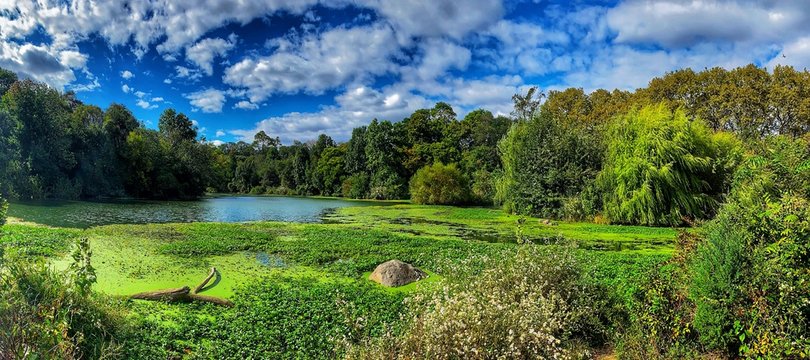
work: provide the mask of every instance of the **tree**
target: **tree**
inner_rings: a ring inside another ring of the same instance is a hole
[[[176,145],[182,142],[188,142],[193,141],[197,138],[197,133],[191,120],[183,113],[178,113],[173,109],[166,109],[160,116],[158,125],[161,133],[168,139],[172,145]]]
[[[689,121],[683,111],[670,111],[664,103],[633,110],[626,115],[616,118],[608,130],[606,155],[604,167],[597,180],[599,188],[603,195],[603,214],[610,222],[650,225],[680,225],[686,219],[704,219],[712,214],[717,204],[719,190],[705,179],[713,177],[717,153],[708,129],[700,121]]]
[[[513,116],[520,121],[526,121],[534,118],[543,98],[545,97],[545,94],[536,87],[530,87],[527,91],[526,95],[515,94],[512,98],[514,106]]]
[[[319,189],[321,195],[338,196],[342,193],[342,186],[345,176],[343,169],[345,168],[344,157],[348,147],[344,144],[340,146],[326,148],[321,154],[316,164],[313,174],[315,187]]]
[[[504,206],[505,210],[515,213],[559,217],[564,215],[560,212],[565,202],[576,197],[590,184],[601,167],[602,153],[601,136],[596,127],[590,126],[577,118],[568,116],[544,105],[533,119],[520,121],[513,125],[499,145],[503,170],[503,174],[496,185],[496,201]]]
[[[75,155],[69,151],[70,141],[67,132],[69,110],[67,104],[58,92],[44,84],[37,83],[29,80],[15,82],[3,96],[2,105],[19,126],[18,139],[20,147],[20,157],[24,164],[21,168],[25,173],[20,175],[14,185],[16,193],[25,198],[38,198],[64,194],[72,194],[74,185],[67,174],[73,170],[76,165]]]
[[[385,121],[380,122],[375,119],[369,125],[365,134],[366,138],[365,156],[367,160],[367,168],[370,175],[369,190],[369,196],[376,199],[396,199],[405,197],[407,190],[405,186],[406,181],[401,174],[403,161],[398,140],[402,138],[396,134],[396,130],[392,123]]]
[[[0,97],[2,97],[11,87],[14,83],[18,81],[18,77],[14,72],[4,69],[0,68]]]
[[[414,203],[421,204],[430,204],[455,205],[467,203],[471,198],[470,193],[469,182],[462,172],[457,168],[456,164],[445,165],[441,163],[436,163],[418,170],[410,182],[410,187],[411,199]]]

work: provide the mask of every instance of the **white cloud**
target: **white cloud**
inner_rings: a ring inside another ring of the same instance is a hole
[[[121,77],[126,80],[130,79],[134,77],[134,74],[128,70],[125,70],[120,73],[120,75]]]
[[[206,75],[211,76],[213,73],[213,68],[212,63],[216,57],[223,57],[235,46],[237,38],[235,34],[231,34],[227,40],[219,38],[208,38],[200,41],[186,49],[186,56],[189,61],[197,65]]]
[[[609,11],[607,15],[607,23],[617,34],[616,41],[622,43],[649,43],[662,45],[668,47],[686,47],[708,42],[746,42],[765,43],[782,40],[807,31],[806,25],[810,19],[810,9],[805,1],[744,1],[664,0],[655,2],[643,1],[625,1]]]
[[[221,140],[211,140],[213,141],[208,141],[215,146],[220,146],[224,144],[225,144],[225,142]]]
[[[124,93],[129,93],[133,91],[135,89],[133,89],[129,86],[126,84],[122,85],[122,88],[121,88]]]
[[[187,79],[191,81],[195,81],[201,78],[202,76],[201,72],[197,70],[178,65],[175,68],[177,78]]]
[[[204,90],[184,95],[190,102],[194,111],[201,110],[205,113],[220,113],[226,100],[225,93],[219,90],[209,88]]]
[[[243,101],[240,101],[234,105],[234,108],[245,110],[253,110],[258,109],[258,105],[249,101],[241,100]]]
[[[300,39],[292,38],[279,38],[271,40],[277,49],[272,55],[243,60],[226,69],[223,79],[226,84],[246,89],[251,102],[259,102],[275,94],[304,92],[316,94],[355,81],[365,80],[373,76],[386,74],[397,70],[392,58],[399,54],[399,48],[391,28],[383,24],[378,23],[374,25],[351,28],[336,28],[317,35],[307,35]]]
[[[407,116],[415,110],[432,104],[422,97],[407,93],[399,93],[394,89],[385,89],[381,91],[361,86],[349,89],[335,98],[337,104],[333,106],[327,106],[316,112],[303,113],[295,112],[268,118],[257,123],[254,128],[250,129],[229,131],[234,135],[243,140],[250,140],[259,131],[263,131],[278,137],[287,144],[294,140],[315,139],[320,133],[326,133],[339,141],[347,141],[353,128],[365,125],[374,118],[398,121]]]
[[[453,0],[413,0],[409,1],[363,0],[356,2],[362,6],[369,7],[373,9],[395,28],[401,40],[407,42],[412,37],[426,36],[431,37],[442,37],[446,36],[457,40],[461,40],[466,35],[477,30],[482,30],[501,19],[504,13],[504,9],[500,1],[482,0],[459,1]]]
[[[141,91],[138,91],[134,92],[134,95],[139,98],[142,98],[148,94],[146,93]]]
[[[507,20],[501,20],[480,35],[483,41],[492,39],[496,40],[495,47],[483,47],[479,49],[478,54],[497,69],[532,75],[541,75],[551,72],[565,70],[560,62],[554,63],[555,59],[559,58],[559,52],[565,52],[561,47],[567,45],[570,41],[569,37],[564,31],[556,30],[547,30],[538,24],[528,23],[520,23]],[[555,47],[560,49],[553,51]]]
[[[167,78],[163,80],[163,83],[166,84],[172,84],[172,80],[169,78]]]
[[[60,90],[77,79],[73,71],[79,69],[86,70],[87,57],[75,50],[61,50],[55,46],[39,45],[28,43],[21,44],[11,41],[0,41],[0,67],[10,70],[25,78],[29,78],[40,81]],[[0,29],[4,28],[0,24]]]
[[[226,133],[225,132],[221,130],[217,130],[215,134],[216,137],[222,137],[226,135]]]
[[[142,99],[138,99],[136,102],[136,105],[144,109],[154,109],[158,107],[158,105],[154,104],[150,104],[150,103]]]
[[[164,98],[162,97],[154,97],[150,100],[153,102],[163,102],[164,100]]]
[[[810,36],[806,36],[797,39],[794,41],[784,45],[780,54],[773,58],[767,65],[771,68],[777,65],[789,65],[800,70],[803,69],[808,69],[810,66]]]

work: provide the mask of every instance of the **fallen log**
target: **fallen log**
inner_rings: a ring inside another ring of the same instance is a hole
[[[149,300],[160,301],[173,302],[178,301],[188,296],[190,291],[189,286],[185,286],[181,288],[165,289],[138,293],[130,296],[131,299]]]
[[[196,294],[206,286],[211,279],[215,276],[217,272],[216,268],[212,268],[208,276],[194,289],[193,293],[187,285],[183,287],[143,292],[131,295],[130,299],[146,300],[153,301],[164,301],[169,303],[178,302],[188,302],[195,301],[212,303],[217,305],[230,307],[234,304],[227,299],[211,296]]]
[[[192,301],[198,301],[211,303],[222,306],[231,307],[234,305],[232,302],[226,299],[222,298],[204,295],[194,294],[188,294],[188,299]]]
[[[194,294],[196,294],[200,292],[216,274],[217,272],[216,268],[212,267],[209,274],[198,286],[194,288],[193,293]]]

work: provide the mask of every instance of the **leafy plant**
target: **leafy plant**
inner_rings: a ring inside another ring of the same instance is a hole
[[[671,112],[663,104],[631,110],[627,115],[616,118],[609,128],[607,138],[607,149],[604,168],[597,178],[598,187],[603,193],[603,213],[611,222],[650,225],[680,225],[687,219],[702,219],[711,215],[717,204],[717,195],[721,189],[705,180],[713,176],[716,153],[709,130],[698,121],[689,121],[681,110]]]
[[[470,194],[469,181],[457,167],[456,164],[445,165],[441,163],[436,163],[419,169],[411,180],[410,185],[411,200],[415,203],[420,204],[440,204],[444,205],[457,204],[464,204],[470,200]]]

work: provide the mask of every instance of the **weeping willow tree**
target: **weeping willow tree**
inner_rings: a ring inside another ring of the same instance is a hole
[[[681,110],[673,112],[662,104],[633,109],[624,116],[616,117],[607,132],[607,151],[603,170],[597,178],[597,186],[602,190],[603,214],[611,223],[621,223],[651,225],[680,225],[687,219],[698,219],[705,218],[713,213],[718,203],[716,196],[720,189],[714,189],[713,179],[718,179],[715,168],[718,151],[712,141],[713,135],[701,121],[690,121]]]

